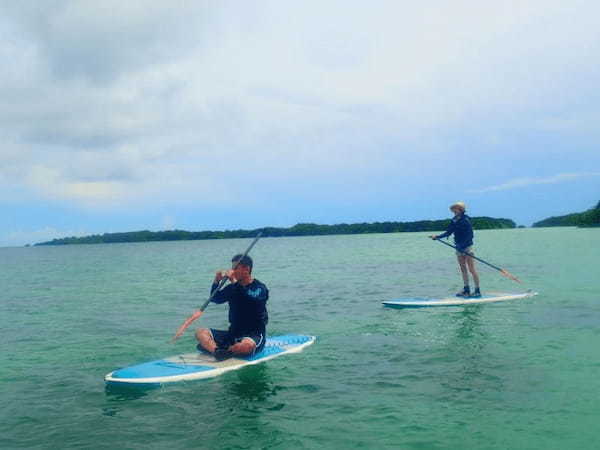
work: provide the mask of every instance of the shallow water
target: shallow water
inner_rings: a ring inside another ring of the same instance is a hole
[[[533,299],[489,305],[425,310],[397,310],[381,307],[381,301],[402,297],[447,295],[462,287],[451,249],[426,239],[426,233],[262,239],[253,250],[256,277],[270,286],[270,334],[300,333],[317,335],[317,343],[299,354],[286,356],[209,380],[181,383],[154,390],[106,390],[102,376],[116,368],[187,351],[195,345],[189,332],[174,345],[168,341],[183,319],[205,300],[214,269],[226,267],[230,256],[246,248],[248,240],[202,241],[26,248],[0,248],[0,328],[2,347],[0,358],[0,448],[286,448],[529,449],[599,448],[600,436],[597,425],[600,414],[600,267],[600,229],[561,228],[481,231],[476,234],[477,254],[517,275],[526,283],[522,287],[479,264],[483,290],[514,292],[530,288],[541,293]],[[226,327],[226,306],[212,304],[198,323],[204,326]]]

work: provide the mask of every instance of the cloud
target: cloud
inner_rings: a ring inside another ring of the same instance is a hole
[[[59,230],[52,227],[46,227],[44,228],[30,231],[26,230],[18,230],[9,232],[3,235],[0,244],[2,246],[22,246],[26,244],[31,244],[49,241],[49,240],[75,236],[78,237],[89,235],[90,233],[83,230],[71,231]]]
[[[122,183],[111,181],[70,181],[65,179],[59,170],[37,165],[32,167],[29,173],[28,182],[29,185],[39,190],[40,195],[46,196],[51,198],[56,197],[60,198],[65,197],[75,199],[84,203],[106,202],[124,196],[125,190]]]
[[[111,82],[130,71],[171,60],[203,42],[189,38],[201,36],[208,20],[222,9],[219,5],[192,4],[184,1],[175,1],[165,4],[135,0],[124,2],[109,0],[99,3],[87,0],[71,3],[51,1],[41,6],[39,2],[27,0],[18,4],[8,4],[4,6],[6,13],[20,25],[20,30],[28,33],[34,43],[39,58],[51,75],[60,79],[71,80],[85,78],[101,84]]]
[[[600,7],[593,2],[532,1],[477,4],[471,1],[433,2],[425,6],[381,1],[365,7],[363,2],[197,2],[175,1],[164,5],[154,2],[109,0],[69,2],[7,2],[0,17],[0,59],[5,69],[0,74],[0,128],[5,142],[0,149],[0,180],[36,195],[42,201],[63,202],[81,208],[119,208],[165,202],[187,202],[202,206],[221,199],[234,202],[261,191],[266,202],[271,188],[304,190],[333,180],[347,192],[361,191],[354,179],[387,180],[401,173],[404,179],[418,177],[437,160],[452,159],[457,147],[444,139],[449,133],[487,135],[504,126],[528,127],[530,119],[567,133],[587,132],[573,126],[582,112],[575,108],[567,125],[555,123],[563,107],[570,107],[595,90],[599,79],[595,63],[600,46],[600,33],[596,21]],[[477,158],[493,150],[478,148]],[[588,118],[598,117],[594,111],[584,111]]]
[[[552,184],[592,177],[600,177],[600,172],[590,172],[588,173],[565,173],[547,177],[526,177],[513,179],[501,184],[469,191],[472,193],[482,193],[524,188],[535,185]]]

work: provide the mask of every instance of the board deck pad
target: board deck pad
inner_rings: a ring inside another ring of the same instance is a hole
[[[432,307],[455,306],[464,306],[489,303],[516,300],[537,296],[537,292],[527,292],[525,293],[512,294],[510,293],[487,293],[478,298],[449,297],[445,298],[405,298],[382,302],[384,306],[395,308],[415,308]]]
[[[188,380],[194,380],[215,377],[232,370],[263,362],[288,353],[295,353],[314,343],[316,337],[312,336],[290,334],[268,337],[264,347],[260,352],[248,357],[235,357],[219,362],[212,355],[198,351],[194,353],[183,354],[143,363],[113,371],[105,376],[106,383],[114,385],[157,385]]]

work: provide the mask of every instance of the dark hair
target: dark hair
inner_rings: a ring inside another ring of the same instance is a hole
[[[253,265],[253,261],[250,256],[246,255],[238,254],[233,257],[231,261],[232,261],[232,263],[238,262],[236,263],[249,267],[251,271]]]

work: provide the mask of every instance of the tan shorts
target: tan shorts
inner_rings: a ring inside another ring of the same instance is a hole
[[[463,250],[465,251],[463,252],[461,252],[457,250],[456,253],[457,256],[465,256],[464,252],[465,252],[471,255],[473,255],[473,246],[470,246]]]

